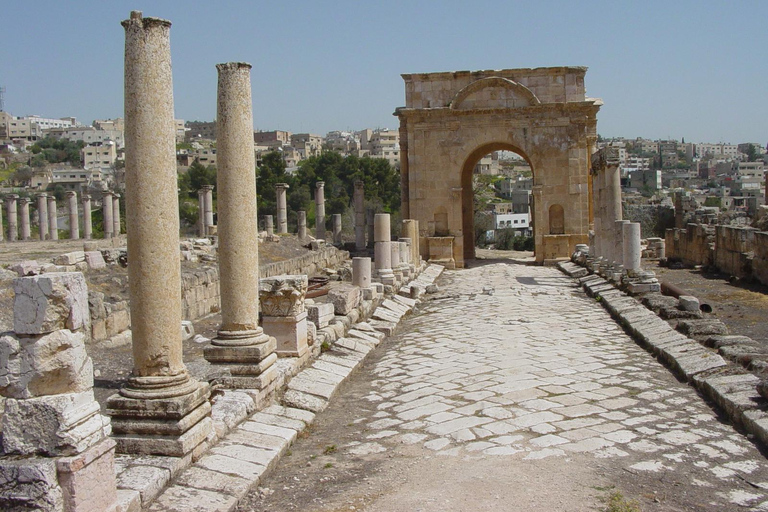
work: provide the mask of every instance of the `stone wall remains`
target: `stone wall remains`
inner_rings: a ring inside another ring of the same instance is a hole
[[[722,272],[741,278],[752,277],[753,257],[756,229],[745,227],[734,227],[722,225],[717,225],[716,230],[714,257],[714,265]]]
[[[665,237],[667,258],[677,259],[688,265],[694,266],[699,265],[713,265],[713,251],[715,235],[713,226],[694,224],[688,224],[686,229],[675,228],[666,230]]]

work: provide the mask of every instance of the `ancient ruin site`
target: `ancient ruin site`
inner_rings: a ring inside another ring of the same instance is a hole
[[[342,158],[330,145],[287,172],[290,147],[260,154],[255,137],[251,63],[206,63],[217,80],[215,134],[207,147],[216,166],[182,165],[193,148],[175,120],[170,21],[132,11],[124,22],[124,163],[114,167],[114,187],[16,187],[3,195],[0,273],[0,510],[9,512],[516,511],[768,511],[768,327],[768,208],[755,196],[735,213],[704,205],[680,188],[652,203],[626,181],[624,146],[598,139],[597,122],[604,101],[587,95],[588,68],[575,66],[403,74],[404,105],[392,107],[398,123],[398,165]],[[483,170],[486,164],[513,171],[508,205],[497,198],[504,186]],[[327,161],[356,169],[344,175],[321,172]],[[39,141],[26,156],[52,154]],[[510,215],[505,225],[487,223],[497,215]]]

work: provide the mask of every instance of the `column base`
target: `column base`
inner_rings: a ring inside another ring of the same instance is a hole
[[[190,452],[206,439],[212,428],[210,417],[211,406],[209,402],[210,388],[208,384],[189,379],[187,387],[191,388],[191,392],[177,396],[158,398],[133,398],[137,390],[125,389],[109,398],[107,402],[107,412],[112,418],[112,430],[118,453],[151,454],[182,457]]]
[[[215,373],[208,379],[212,384],[219,385],[229,389],[263,389],[275,380],[277,373],[274,363],[277,359],[275,352],[277,345],[276,339],[265,334],[259,328],[259,336],[250,340],[259,339],[260,343],[244,345],[231,345],[232,339],[225,338],[220,336],[212,341],[212,345],[205,347],[204,352],[204,358],[213,365]]]

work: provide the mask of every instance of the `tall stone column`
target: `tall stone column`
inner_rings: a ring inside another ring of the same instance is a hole
[[[49,236],[49,239],[54,240],[58,240],[58,232],[57,209],[57,205],[55,196],[51,195],[48,198]]]
[[[79,239],[79,227],[78,206],[77,193],[74,191],[68,191],[66,194],[68,201],[69,229],[70,239]]]
[[[121,233],[120,201],[119,203],[120,194],[115,193],[113,196],[113,206],[112,210],[113,218],[113,237],[119,237]]]
[[[251,64],[233,62],[218,65],[217,140],[217,157],[218,163],[217,188],[219,196],[218,208],[219,266],[222,322],[216,337],[204,351],[205,359],[216,365],[229,365],[230,375],[217,380],[227,387],[255,389],[262,390],[274,382],[277,372],[273,364],[277,359],[275,338],[266,335],[259,325],[259,275],[257,207],[250,72]]]
[[[364,182],[360,180],[354,182],[354,199],[355,221],[355,244],[357,252],[365,249],[366,245],[365,241],[366,223],[366,213],[364,207]]]
[[[91,195],[84,193],[81,196],[82,205],[83,209],[83,233],[84,239],[88,240],[92,239],[92,223],[91,200]]]
[[[267,236],[272,237],[274,234],[274,219],[272,215],[265,215],[265,227],[267,234]]]
[[[31,201],[29,198],[20,198],[19,201],[20,206],[21,222],[21,239],[26,241],[30,239],[31,235],[29,205]]]
[[[289,187],[288,184],[280,183],[276,185],[277,207],[277,220],[278,234],[288,234],[287,209],[287,204],[286,191]]]
[[[641,270],[641,223],[629,222],[623,225],[623,259],[624,269],[628,272],[633,273]]]
[[[306,211],[298,211],[298,236],[299,240],[304,240],[307,236],[306,215]]]
[[[210,235],[214,234],[213,199],[212,193],[213,191],[213,185],[205,185],[202,187],[205,192],[204,201],[205,205],[205,218],[206,234],[210,236]]]
[[[326,234],[325,223],[325,212],[324,189],[324,182],[321,181],[316,183],[315,201],[316,205],[316,239],[325,239]]]
[[[125,129],[126,159],[125,163],[127,243],[131,261],[128,268],[132,325],[133,370],[124,387],[107,401],[108,412],[113,418],[113,436],[120,452],[149,453],[183,457],[205,440],[211,431],[209,385],[191,378],[182,360],[181,309],[181,280],[179,260],[179,223],[175,152],[175,132],[169,36],[171,22],[155,18],[143,18],[140,11],[132,11],[130,19],[122,22],[126,35],[125,58]]]
[[[108,191],[104,191],[102,197],[102,209],[103,231],[105,239],[112,238],[114,232],[113,209],[113,205],[112,192]]]
[[[0,241],[4,241],[5,235],[3,227],[3,208],[1,204],[0,207]],[[5,207],[8,208],[8,201],[6,201]],[[9,225],[9,232],[10,230],[10,223]],[[10,232],[8,236],[10,239]],[[8,216],[10,217],[10,213]]]
[[[333,243],[336,245],[342,245],[342,218],[341,214],[332,214],[332,231]]]
[[[375,210],[372,208],[367,208],[366,211],[367,238],[367,248],[373,248],[375,241],[375,225],[374,227]]]
[[[39,235],[40,240],[45,240],[49,237],[48,214],[48,210],[47,193],[42,193],[37,196],[38,202],[37,204],[38,208],[38,213]]]
[[[206,227],[205,204],[205,189],[198,189],[198,200],[199,226],[198,233],[201,238],[206,236]]]
[[[14,194],[6,196],[8,231],[8,241],[12,242],[18,240],[18,228],[17,205],[18,195]],[[2,225],[1,218],[0,220],[0,228]]]

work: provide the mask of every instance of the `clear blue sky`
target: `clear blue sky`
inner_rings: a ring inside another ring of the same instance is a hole
[[[768,142],[768,1],[546,1],[418,1],[290,1],[286,2],[214,1],[39,1],[4,2],[0,10],[0,85],[6,86],[5,109],[15,115],[36,114],[47,117],[76,116],[80,121],[123,116],[123,30],[120,23],[133,9],[172,21],[171,37],[176,116],[188,120],[211,120],[215,117],[216,63],[242,60],[253,64],[254,127],[326,134],[327,130],[397,127],[394,109],[404,104],[402,73],[571,65],[588,66],[586,85],[589,96],[603,98],[605,105],[598,116],[598,131],[605,136],[683,137],[690,142]]]

